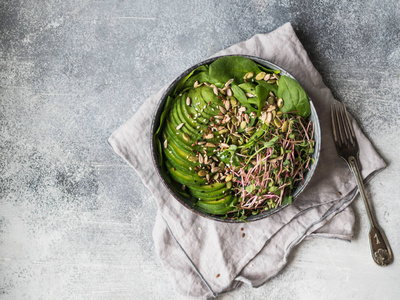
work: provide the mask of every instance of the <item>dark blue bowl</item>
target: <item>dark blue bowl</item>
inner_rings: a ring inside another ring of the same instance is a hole
[[[161,171],[161,167],[156,154],[156,146],[153,137],[156,131],[159,126],[160,116],[164,108],[164,106],[168,96],[174,89],[180,80],[192,71],[202,65],[207,65],[211,63],[222,56],[217,56],[203,61],[193,66],[184,72],[172,82],[161,98],[151,125],[151,154],[154,167],[160,179],[171,195],[179,202],[189,210],[206,218],[227,223],[241,223],[244,221],[224,219],[218,216],[208,215],[197,210],[193,203],[193,200],[184,197],[177,192],[174,187],[169,185]],[[310,120],[314,123],[315,152],[311,155],[314,161],[310,168],[304,175],[304,180],[298,184],[292,195],[294,202],[306,187],[310,181],[315,171],[319,159],[321,143],[321,132],[319,120],[313,103],[310,97],[308,97],[310,102],[311,110]],[[292,75],[282,68],[264,59],[256,57],[244,55],[231,55],[234,56],[241,56],[252,60],[259,64],[271,69],[280,70],[281,74],[288,76],[295,79]],[[285,205],[258,214],[247,217],[246,222],[257,221],[265,218],[281,211],[289,205]]]

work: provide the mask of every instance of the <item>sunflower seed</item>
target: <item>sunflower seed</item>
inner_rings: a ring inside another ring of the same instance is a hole
[[[204,155],[204,161],[203,159],[204,164],[207,164],[209,160],[207,155]]]
[[[213,89],[214,94],[218,96],[218,89],[214,84]]]
[[[225,86],[229,86],[234,80],[234,78],[232,78],[226,82],[225,85]]]
[[[244,80],[251,79],[254,75],[254,73],[253,72],[249,72],[245,74],[243,78],[246,79]]]
[[[272,120],[272,113],[270,112],[268,112],[266,118],[266,123],[269,124]]]
[[[203,83],[199,83],[197,80],[194,84],[194,88],[200,87]]]
[[[247,124],[249,124],[250,121],[249,116],[248,114],[245,114],[244,117]]]
[[[246,107],[242,106],[243,107],[240,107],[238,111],[239,113],[244,112],[246,111]]]
[[[281,79],[280,78],[280,76],[275,73],[271,76],[277,80]]]
[[[216,173],[213,177],[214,180],[218,180],[218,179],[220,175],[220,173]]]
[[[183,137],[186,141],[190,141],[191,137],[186,133],[183,133]]]
[[[190,97],[187,97],[186,100],[186,105],[189,106],[190,106],[191,102],[191,101]]]
[[[208,173],[208,171],[204,170],[200,170],[198,173],[199,176],[201,177],[205,177]]]
[[[208,174],[206,174],[206,180],[209,181],[210,181],[210,175]]]
[[[220,120],[224,118],[225,117],[217,115],[213,117],[216,119],[220,119]]]
[[[186,186],[184,185],[182,185],[182,190],[185,190],[186,188]]]
[[[227,112],[225,108],[223,106],[219,106],[219,110],[224,114]]]
[[[230,110],[231,104],[229,100],[226,100],[224,106],[225,104],[225,108],[228,112]]]
[[[263,80],[263,79],[266,75],[266,73],[265,72],[261,72],[257,74],[255,78],[257,80]]]
[[[263,112],[260,117],[260,118],[265,124],[266,116],[267,118],[267,113],[265,112]]]
[[[224,90],[220,88],[218,90],[220,94],[225,95],[226,95],[226,94],[225,90]]]
[[[220,147],[223,148],[229,148],[229,145],[225,143],[220,143]]]
[[[274,105],[270,105],[267,110],[267,112],[270,112],[276,110],[276,106]]]
[[[220,169],[219,167],[215,167],[211,169],[211,173],[215,173],[221,170]]]
[[[231,89],[229,87],[226,91],[226,95],[230,97],[233,96],[233,93]]]
[[[202,142],[198,142],[198,145],[203,145],[207,142],[204,141],[200,141]]]
[[[245,93],[245,95],[249,98],[253,98],[256,96],[254,94],[250,93]]]
[[[213,139],[214,138],[214,134],[210,133],[211,134],[207,134],[205,137],[205,139]]]
[[[225,128],[219,131],[217,132],[222,135],[228,132],[229,132],[229,130]]]
[[[184,123],[179,124],[176,128],[176,130],[180,130],[184,125]]]
[[[164,148],[166,149],[168,145],[168,141],[166,139],[164,142]]]
[[[268,81],[271,77],[271,75],[270,74],[266,74],[266,75],[263,80],[266,81]]]
[[[199,152],[198,157],[199,162],[201,165],[204,161],[202,156]]]
[[[215,144],[207,142],[205,146],[208,147],[214,147],[215,149],[216,145]]]
[[[212,159],[217,162],[219,161],[217,157],[216,156],[212,156]]]

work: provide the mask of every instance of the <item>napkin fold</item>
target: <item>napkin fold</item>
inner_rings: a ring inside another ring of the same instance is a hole
[[[313,101],[320,119],[322,140],[320,158],[313,178],[306,189],[294,203],[280,212],[260,221],[235,224],[228,224],[203,218],[187,209],[170,195],[161,182],[153,167],[150,152],[150,126],[154,110],[167,86],[145,101],[136,114],[113,133],[108,140],[114,151],[135,169],[156,200],[158,208],[153,234],[156,251],[168,274],[177,293],[185,299],[208,299],[235,288],[242,282],[258,287],[274,276],[286,265],[289,253],[306,237],[319,236],[350,240],[353,234],[354,214],[349,206],[357,192],[355,181],[344,160],[339,157],[333,142],[330,121],[330,106],[336,102],[330,91],[324,84],[320,75],[311,62],[305,50],[296,35],[289,22],[270,33],[256,35],[250,39],[232,46],[214,55],[243,54],[264,58],[284,68],[298,80]],[[361,131],[356,122],[352,119],[360,149],[360,159],[363,177],[367,181],[386,165],[369,141]]]

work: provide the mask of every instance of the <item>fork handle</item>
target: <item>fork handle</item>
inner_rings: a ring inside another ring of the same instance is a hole
[[[350,156],[347,161],[348,164],[355,178],[361,197],[362,198],[367,212],[371,227],[369,234],[369,238],[371,251],[373,258],[376,263],[381,266],[385,266],[389,264],[393,261],[393,257],[390,246],[385,235],[383,230],[379,227],[372,213],[371,209],[369,205],[362,178],[357,158],[353,156]]]

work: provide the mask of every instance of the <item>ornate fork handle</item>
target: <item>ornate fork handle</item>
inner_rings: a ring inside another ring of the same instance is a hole
[[[370,207],[368,201],[363,182],[359,167],[357,157],[351,156],[346,160],[355,178],[361,197],[362,198],[367,212],[371,227],[370,229],[369,236],[371,251],[373,258],[376,263],[381,266],[385,266],[389,264],[393,261],[393,256],[388,242],[383,230],[379,227],[373,215]]]

